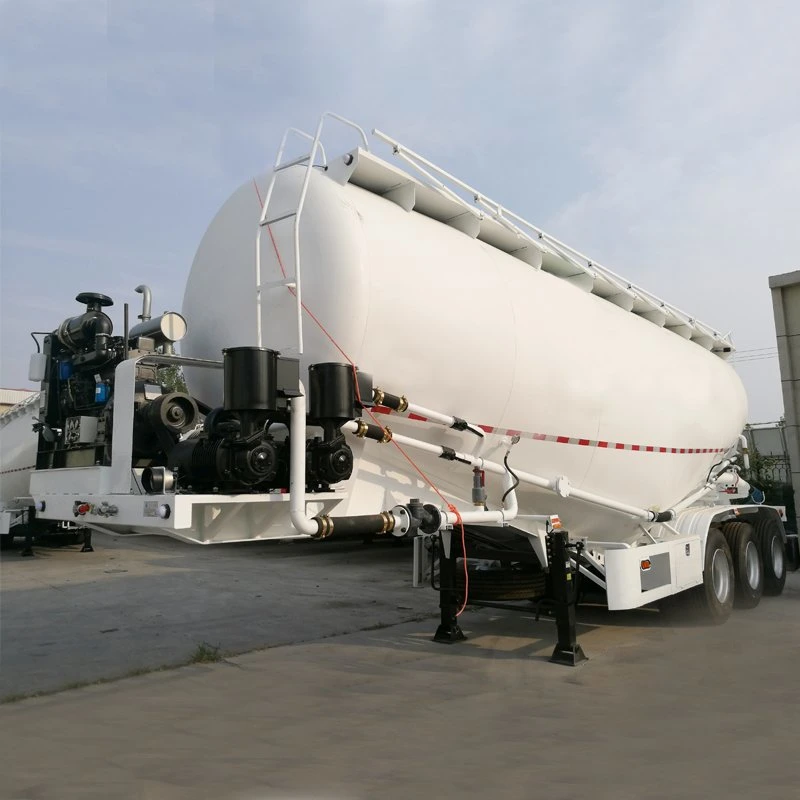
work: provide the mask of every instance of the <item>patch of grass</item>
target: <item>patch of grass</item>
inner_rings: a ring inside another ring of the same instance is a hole
[[[188,660],[187,664],[208,663],[215,663],[224,659],[219,646],[214,646],[202,641],[197,647]]]
[[[41,692],[37,692],[25,693],[25,692],[7,695],[0,699],[0,704],[7,704],[33,698],[40,697],[46,694],[46,692]]]
[[[49,696],[66,691],[107,684],[126,679],[159,672],[176,670],[193,664],[214,663],[224,662],[232,666],[239,666],[233,662],[225,660],[236,656],[294,645],[306,644],[310,641],[323,641],[345,635],[383,629],[410,622],[418,622],[438,617],[438,612],[423,612],[412,614],[408,617],[397,622],[382,622],[352,631],[348,630],[338,631],[310,639],[288,640],[237,651],[222,651],[220,646],[215,646],[205,642],[199,643],[188,658],[178,662],[151,667],[137,667],[119,675],[91,680],[70,682],[57,688],[11,694],[0,697],[0,705],[8,704],[30,699]]]
[[[23,700],[48,696],[67,691],[106,684],[129,678],[141,676],[153,673],[179,669],[193,664],[204,663],[217,663],[223,661],[226,655],[221,650],[220,646],[214,646],[202,641],[188,658],[173,664],[168,664],[152,667],[138,667],[119,675],[99,679],[70,682],[57,688],[30,692],[23,692],[7,695],[0,698],[0,705],[13,703]]]

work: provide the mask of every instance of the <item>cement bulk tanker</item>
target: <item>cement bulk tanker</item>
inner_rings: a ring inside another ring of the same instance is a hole
[[[262,342],[286,355],[298,353],[296,295],[284,285],[294,279],[294,213],[306,176],[308,185],[299,226],[303,314],[302,373],[310,364],[343,360],[342,351],[379,386],[428,407],[482,426],[483,439],[402,417],[384,420],[395,433],[422,434],[426,440],[501,462],[510,437],[519,437],[508,460],[513,469],[550,477],[563,476],[572,490],[566,498],[523,484],[518,491],[521,513],[557,512],[572,533],[606,541],[641,536],[638,519],[572,498],[573,491],[584,491],[646,509],[667,510],[704,485],[711,469],[737,444],[746,420],[746,395],[737,374],[725,361],[731,342],[681,317],[668,329],[663,306],[644,306],[635,314],[628,284],[616,287],[616,302],[592,292],[575,266],[540,240],[528,242],[487,216],[479,221],[454,199],[367,153],[357,151],[326,170],[297,165],[279,171],[273,186],[261,249],[261,309],[257,320],[253,238],[269,188],[267,175],[242,185],[222,207],[201,241],[187,284],[183,312],[191,324],[182,352],[193,357],[216,358],[224,346],[253,344],[260,321]],[[359,448],[345,513],[390,508],[411,494],[431,501],[431,490],[395,448],[367,446]],[[471,476],[458,463],[423,454],[414,457],[437,488],[454,501],[470,505]],[[189,370],[191,392],[210,406],[222,403],[222,383],[219,375]],[[661,326],[643,315],[661,314]]]
[[[764,591],[781,592],[785,578],[785,534],[776,510],[746,502],[751,492],[736,463],[746,417],[746,393],[729,363],[730,339],[581,254],[377,130],[372,141],[391,145],[386,159],[376,156],[359,127],[360,147],[328,160],[321,137],[325,114],[304,157],[284,158],[285,136],[272,171],[241,186],[222,206],[199,245],[187,282],[182,312],[152,317],[147,286],[138,323],[114,330],[105,294],[84,291],[75,298],[84,308],[46,334],[30,368],[41,390],[30,449],[13,457],[31,466],[27,497],[2,498],[45,520],[70,520],[92,531],[165,534],[201,544],[274,538],[401,537],[413,539],[417,581],[435,559],[443,600],[439,639],[458,639],[457,606],[482,598],[549,596],[566,615],[573,573],[604,590],[610,608],[632,608],[676,595],[693,598],[713,619],[724,620],[735,600],[754,606]],[[560,642],[563,658],[575,659],[574,644]],[[182,367],[189,388],[175,385],[175,368]],[[458,586],[457,561],[464,566],[463,586]]]

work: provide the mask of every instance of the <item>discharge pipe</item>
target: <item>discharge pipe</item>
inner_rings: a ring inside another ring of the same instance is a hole
[[[746,470],[750,470],[749,449],[749,444],[747,438],[744,434],[740,434],[738,438],[739,438],[740,447],[740,451],[742,455],[743,465]]]
[[[412,418],[417,417],[429,422],[440,424],[458,431],[468,431],[483,439],[484,433],[480,428],[459,417],[449,415],[409,402],[405,395],[400,396],[389,393],[380,388],[375,387],[373,391],[373,400],[376,405],[385,407],[399,413],[406,413]]]
[[[306,401],[304,384],[299,382],[299,395],[291,399],[290,439],[290,516],[293,526],[301,533],[315,537],[320,536],[321,526],[318,518],[311,518],[307,516],[305,499],[306,493]]]
[[[483,458],[456,451],[451,448],[432,444],[407,436],[393,433],[391,429],[359,420],[354,420],[344,424],[341,429],[354,434],[360,438],[368,438],[383,443],[394,441],[401,445],[409,447],[449,460],[454,460],[496,474],[504,475],[507,471],[503,464],[485,460]],[[514,471],[520,482],[553,492],[563,497],[572,497],[595,505],[617,511],[648,522],[668,522],[674,519],[675,514],[672,510],[663,512],[646,509],[623,503],[572,487],[566,477],[560,476],[554,479],[549,479],[519,470]],[[473,514],[498,512],[465,512],[461,519],[472,522],[477,521],[472,519]]]
[[[717,484],[724,475],[726,468],[732,464],[732,459],[726,459],[714,468],[709,476],[709,480],[699,489],[682,500],[670,509],[675,517],[681,511],[691,506],[696,502],[708,494],[719,491]],[[748,486],[745,481],[740,481]]]
[[[306,478],[305,474],[306,456],[306,402],[304,385],[300,382],[299,395],[291,399],[290,440],[290,520],[297,531],[313,538],[327,538],[334,534],[338,536],[358,536],[394,533],[401,536],[411,531],[410,523],[411,515],[407,506],[397,506],[392,510],[370,515],[335,517],[324,515],[309,517],[306,510]],[[477,524],[504,524],[514,519],[519,511],[513,475],[505,467],[498,465],[503,477],[503,487],[505,491],[502,511],[469,511],[459,514],[449,510],[439,512],[436,529],[451,527],[459,522]],[[352,421],[342,426],[342,430],[354,431],[357,427],[356,422]],[[375,435],[386,432],[378,426],[371,426]]]
[[[332,518],[327,515],[308,517],[306,510],[306,401],[304,384],[299,382],[299,395],[291,399],[290,439],[290,519],[296,530],[313,538],[328,538],[336,531],[337,536],[359,536],[391,533],[395,526],[395,518],[392,512],[382,512],[378,514]]]
[[[518,502],[514,488],[516,483],[510,471],[504,470],[503,482],[504,497],[502,510],[492,511],[480,510],[468,511],[458,514],[448,510],[442,514],[443,522],[441,527],[452,526],[459,523],[484,524],[505,524],[516,518],[518,511]]]

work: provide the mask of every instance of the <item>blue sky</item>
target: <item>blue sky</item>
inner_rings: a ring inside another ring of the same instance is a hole
[[[236,185],[266,168],[287,125],[311,128],[322,110],[333,110],[392,135],[599,261],[721,330],[731,330],[740,350],[775,346],[767,276],[800,268],[800,5],[794,2],[579,0],[573,2],[409,0],[295,0],[291,2],[151,0],[0,0],[0,386],[26,387],[30,329],[51,329],[78,308],[73,299],[77,291],[102,291],[122,302],[138,302],[132,288],[144,281],[154,288],[155,310],[178,309],[195,249],[212,215]],[[751,421],[774,420],[783,412],[776,359],[759,359],[738,366],[750,394]]]

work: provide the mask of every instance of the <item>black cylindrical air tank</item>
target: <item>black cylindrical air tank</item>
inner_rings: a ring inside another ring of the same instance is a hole
[[[226,411],[275,411],[277,407],[277,367],[278,353],[272,349],[253,347],[236,347],[223,350],[224,360],[224,387],[223,406]]]

